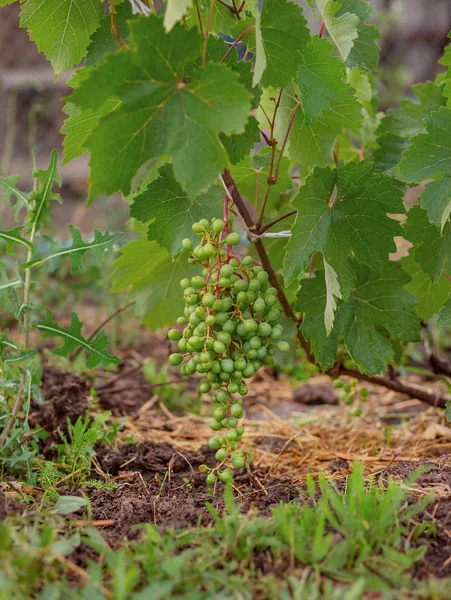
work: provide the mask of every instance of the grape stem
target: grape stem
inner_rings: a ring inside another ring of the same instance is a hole
[[[326,371],[328,375],[334,378],[344,375],[379,386],[384,387],[422,401],[432,406],[439,407],[445,407],[447,399],[410,385],[404,384],[397,378],[378,376],[370,376],[362,373],[356,369],[345,369],[339,360],[334,366]],[[270,283],[277,291],[278,300],[285,315],[295,323],[298,343],[304,350],[309,361],[321,370],[311,351],[309,343],[304,336],[301,330],[302,319],[298,318],[294,312],[277,277],[261,238],[253,238],[252,241],[260,259],[262,266],[268,274]],[[255,232],[256,225],[246,203],[240,193],[233,178],[228,169],[224,169],[221,178],[225,187],[233,201],[238,212],[250,233]]]

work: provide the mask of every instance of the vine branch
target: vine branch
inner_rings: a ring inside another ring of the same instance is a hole
[[[379,386],[384,387],[422,401],[432,406],[445,407],[447,399],[407,384],[402,383],[399,379],[380,376],[371,376],[361,373],[357,370],[343,368],[340,363],[337,363],[325,373],[333,377],[344,375]],[[309,361],[313,364],[318,365],[310,349],[310,345],[302,333],[299,320],[296,316],[289,302],[273,268],[268,255],[261,239],[257,238],[252,240],[263,268],[267,271],[271,285],[276,289],[280,305],[286,317],[293,321],[296,325],[297,339],[300,345],[304,350]],[[238,189],[229,171],[225,169],[222,174],[223,181],[243,221],[250,232],[255,232],[256,226],[247,206]]]

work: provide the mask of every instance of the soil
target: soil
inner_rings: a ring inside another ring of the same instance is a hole
[[[137,525],[150,523],[165,527],[184,528],[210,523],[214,520],[204,504],[208,501],[221,513],[224,507],[223,495],[220,490],[214,495],[209,494],[198,466],[204,464],[215,465],[214,452],[206,446],[202,446],[196,451],[180,451],[167,443],[145,442],[135,445],[123,445],[116,449],[98,448],[97,453],[98,468],[91,475],[96,478],[101,474],[117,483],[118,487],[111,490],[89,489],[88,494],[92,504],[92,519],[97,520],[112,520],[112,525],[101,528],[102,533],[113,547],[118,547],[125,539],[139,536]],[[405,481],[418,466],[426,466],[429,470],[418,478],[412,487],[420,497],[426,493],[435,492],[435,498],[418,520],[427,519],[435,525],[437,535],[428,538],[425,534],[413,543],[417,545],[426,544],[428,548],[424,559],[415,566],[413,573],[420,580],[431,576],[446,577],[451,575],[451,467],[425,461],[400,461],[386,469],[380,477],[383,481],[389,476]],[[30,421],[34,425],[43,425],[51,434],[67,426],[67,419],[73,422],[88,409],[89,386],[85,379],[46,366],[43,377],[44,405],[33,405]],[[262,516],[270,515],[271,509],[281,502],[303,502],[304,490],[301,485],[295,486],[290,480],[273,478],[268,469],[252,467],[250,471],[241,473],[235,480],[236,502],[242,513],[254,509]],[[338,475],[337,485],[344,487],[350,466],[346,460],[336,459],[329,463],[329,471]],[[0,492],[0,520],[8,514],[21,514],[23,507]],[[288,449],[280,447],[282,441],[262,436],[254,440],[255,445],[275,454]],[[81,546],[71,558],[78,564],[84,565],[91,552]],[[309,403],[314,394],[308,389],[308,397],[295,400]],[[143,403],[140,398],[131,410]],[[320,390],[323,401],[327,394]],[[70,495],[78,492],[68,489]],[[139,378],[136,374],[134,381],[135,385]]]
[[[187,452],[181,453],[168,444],[144,443],[137,446],[122,446],[119,450],[106,453],[98,459],[103,470],[114,476],[128,473],[128,477],[118,488],[108,491],[94,490],[90,495],[94,519],[112,519],[116,523],[106,531],[110,543],[117,542],[130,533],[133,526],[140,523],[149,523],[176,528],[190,527],[199,524],[205,525],[213,520],[205,505],[207,500],[221,512],[224,507],[222,492],[212,496],[208,494],[203,475],[199,472],[198,467],[202,464],[215,465],[214,451],[203,445],[197,452]],[[254,507],[261,515],[270,515],[270,507],[278,505],[280,501],[289,502],[299,498],[299,491],[289,482],[268,477],[264,470],[240,474],[235,481],[237,492],[237,504],[244,513]]]
[[[86,380],[70,373],[60,371],[52,366],[44,366],[42,378],[42,391],[45,401],[42,405],[33,402],[29,420],[31,426],[42,426],[50,433],[56,433],[59,427],[62,431],[67,431],[67,421],[75,423],[79,416],[84,416],[89,407],[88,401],[89,397],[89,386]]]

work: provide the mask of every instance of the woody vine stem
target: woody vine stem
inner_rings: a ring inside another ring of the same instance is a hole
[[[293,215],[297,211],[292,211],[280,218],[262,227],[266,204],[271,188],[278,181],[279,165],[274,169],[278,141],[273,137],[275,118],[280,104],[282,89],[275,103],[274,115],[272,120],[268,119],[270,126],[270,137],[264,136],[268,141],[272,149],[269,173],[264,199],[256,221],[251,214],[247,204],[241,195],[229,170],[225,168],[221,176],[223,184],[234,207],[246,227],[248,239],[252,242],[259,257],[262,266],[268,274],[271,285],[276,289],[279,302],[283,312],[296,326],[296,332],[297,342],[304,351],[309,361],[313,364],[317,364],[310,349],[310,345],[301,331],[302,318],[296,315],[282,287],[260,236],[272,226],[283,219]],[[362,373],[356,369],[348,369],[343,367],[339,360],[326,373],[333,378],[344,375],[375,385],[380,386],[422,401],[432,406],[445,407],[447,399],[428,392],[422,389],[403,383],[392,373],[388,376],[370,376]],[[293,109],[282,145],[285,148],[299,103]]]

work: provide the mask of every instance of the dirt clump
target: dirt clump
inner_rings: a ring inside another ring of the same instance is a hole
[[[42,426],[49,432],[53,433],[59,429],[67,431],[67,419],[74,424],[79,416],[84,416],[89,406],[89,386],[86,380],[70,373],[60,371],[54,367],[46,366],[43,371],[42,380],[42,391],[44,399],[44,403],[40,405],[33,402],[29,420],[31,427]]]

